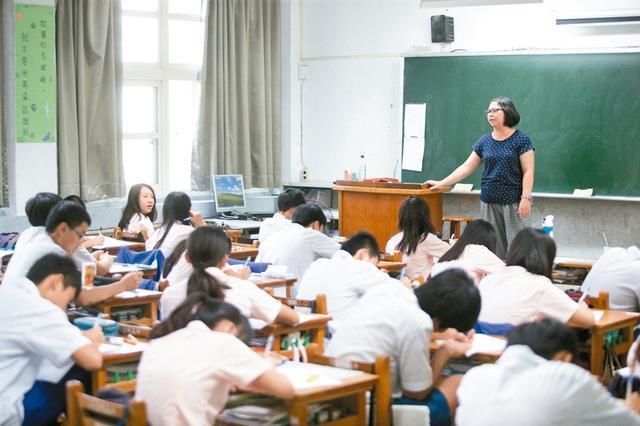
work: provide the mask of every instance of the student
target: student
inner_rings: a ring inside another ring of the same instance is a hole
[[[556,248],[553,239],[539,229],[526,228],[517,234],[510,247],[505,260],[507,267],[502,271],[487,276],[480,282],[479,287],[482,297],[482,308],[479,321],[490,324],[506,324],[517,325],[535,320],[542,316],[547,316],[576,327],[588,328],[594,326],[594,317],[584,302],[577,304],[551,282],[551,274]]]
[[[44,233],[44,225],[48,215],[55,205],[62,201],[62,198],[56,194],[48,192],[41,192],[29,199],[25,205],[25,212],[31,227],[21,232],[15,246],[15,250],[19,250],[22,246],[26,244],[39,233]]]
[[[292,222],[281,229],[260,245],[256,261],[271,263],[277,265],[286,265],[290,271],[299,282],[307,269],[317,258],[329,258],[339,250],[340,246],[337,242],[322,233],[327,222],[326,218],[321,208],[314,204],[305,204],[298,207],[293,215]],[[295,295],[297,288],[297,284],[293,290]]]
[[[79,273],[70,257],[66,255],[48,254],[36,260],[25,276],[15,276],[7,280],[0,287],[0,372],[0,424],[19,424],[24,420],[23,397],[33,386],[43,363],[48,362],[64,373],[72,367],[74,363],[85,369],[94,370],[101,367],[103,360],[98,348],[103,339],[102,329],[96,327],[83,333],[69,322],[64,311],[69,303],[77,297],[81,290]],[[53,422],[64,407],[64,400],[61,405],[46,407],[52,417],[46,420]],[[64,393],[64,382],[57,391]],[[57,395],[51,395],[51,399],[56,399]]]
[[[577,339],[573,331],[557,320],[546,319],[539,322],[523,324],[513,329],[508,336],[507,348],[496,364],[486,364],[472,369],[465,374],[457,392],[460,405],[456,414],[456,424],[461,426],[504,425],[534,426],[543,425],[639,425],[640,398],[636,392],[627,402],[628,406],[611,396],[603,386],[586,370],[570,363],[577,353]]]
[[[631,246],[626,249],[622,248],[612,248],[606,251],[595,263],[586,277],[582,286],[583,291],[586,291],[589,295],[597,297],[600,290],[609,292],[610,309],[634,312],[640,312],[640,249],[635,246]]]
[[[438,261],[433,267],[431,274],[433,276],[451,267],[459,267],[464,269],[473,277],[477,283],[488,274],[497,272],[503,269],[505,266],[503,261],[495,255],[495,251],[497,242],[497,235],[495,229],[492,224],[484,220],[480,219],[469,222],[466,227],[460,238]]]
[[[161,227],[152,234],[145,242],[146,250],[160,249],[166,258],[173,252],[179,242],[186,239],[195,227],[207,226],[202,217],[201,213],[192,211],[192,206],[190,197],[185,192],[171,192],[166,197],[164,201],[162,214],[163,220]]]
[[[222,301],[208,297],[201,293],[193,293],[164,321],[153,329],[151,343],[142,356],[138,369],[136,396],[146,402],[150,423],[156,425],[211,425],[215,423],[216,416],[224,407],[231,388],[235,387],[272,395],[281,398],[292,398],[293,386],[272,365],[249,348],[236,336],[243,336],[246,342],[252,333],[247,321],[235,307]]]
[[[430,275],[434,262],[434,258],[439,258],[447,252],[451,246],[437,237],[430,218],[430,210],[427,204],[422,198],[410,196],[403,201],[400,207],[398,225],[399,233],[391,237],[386,246],[386,253],[392,253],[397,250],[403,253],[403,263],[407,264],[405,275],[412,280],[417,280],[421,282]]]
[[[155,221],[157,216],[155,192],[151,186],[146,184],[136,184],[131,187],[128,194],[127,202],[118,225],[121,230],[138,234],[145,230],[147,238],[153,234],[154,230],[153,222]]]
[[[258,239],[262,244],[269,236],[283,228],[290,223],[294,212],[298,206],[305,204],[306,200],[304,194],[299,189],[293,188],[286,188],[278,195],[278,212],[274,214],[272,218],[269,218],[263,221],[260,227]]]
[[[297,298],[313,300],[319,294],[325,294],[327,298],[328,310],[333,319],[328,325],[333,329],[333,323],[348,315],[353,305],[370,289],[378,285],[397,285],[398,281],[389,277],[389,275],[379,270],[376,266],[379,260],[380,254],[379,248],[374,236],[367,232],[359,231],[342,244],[341,250],[337,251],[330,259],[317,259],[309,268],[304,275],[298,290]]]
[[[429,346],[433,332],[453,328],[466,333],[475,324],[480,308],[480,296],[477,288],[467,273],[459,269],[452,269],[439,274],[413,292],[402,285],[379,285],[367,291],[342,320],[336,323],[336,330],[327,348],[327,355],[368,362],[374,362],[376,356],[388,356],[391,361],[394,404],[428,405],[431,425],[450,425],[457,402],[455,394],[461,376],[440,377],[441,371],[451,357],[462,356],[470,347],[470,341],[445,340],[430,362]]]
[[[62,201],[52,209],[47,219],[44,232],[38,234],[18,250],[14,254],[9,262],[4,278],[5,282],[21,282],[13,280],[18,277],[24,277],[36,261],[46,254],[70,255],[78,249],[91,222],[90,218],[85,209],[75,203],[68,201]],[[91,288],[80,293],[76,301],[80,305],[86,306],[95,304],[123,291],[136,289],[140,282],[142,274],[138,272],[127,273],[120,281],[113,284]],[[76,262],[77,270],[81,266]]]
[[[214,227],[202,227],[193,231],[187,242],[187,250],[183,256],[173,268],[167,277],[170,284],[160,299],[161,317],[166,319],[192,292],[205,292],[211,297],[223,299],[237,307],[246,316],[262,320],[268,323],[277,322],[288,324],[296,324],[299,320],[298,314],[289,307],[284,305],[251,282],[225,274],[222,269],[227,263],[228,254],[231,249],[231,242],[223,229]]]

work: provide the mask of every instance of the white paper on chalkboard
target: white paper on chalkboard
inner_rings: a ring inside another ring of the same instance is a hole
[[[425,144],[424,138],[408,137],[405,136],[403,145],[402,166],[403,170],[409,170],[421,172],[422,168]]]
[[[425,138],[426,104],[422,103],[420,104],[405,104],[404,127],[404,138],[408,137]]]

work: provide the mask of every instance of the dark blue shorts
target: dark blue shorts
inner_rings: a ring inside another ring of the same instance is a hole
[[[452,423],[451,415],[447,401],[444,395],[440,390],[436,388],[423,400],[415,400],[404,397],[398,398],[394,398],[393,403],[395,405],[425,405],[429,407],[430,425],[435,426],[450,426]]]

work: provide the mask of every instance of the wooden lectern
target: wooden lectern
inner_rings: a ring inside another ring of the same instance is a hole
[[[339,231],[341,236],[350,237],[358,231],[363,230],[372,233],[383,251],[388,240],[397,232],[398,217],[400,205],[405,198],[412,195],[424,199],[430,207],[431,221],[437,232],[442,232],[442,193],[450,191],[447,189],[430,190],[424,184],[412,183],[389,183],[337,180],[332,190],[339,192]]]

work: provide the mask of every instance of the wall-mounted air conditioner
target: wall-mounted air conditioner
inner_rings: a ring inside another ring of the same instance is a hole
[[[542,3],[545,0],[421,0],[420,6],[423,8],[442,8],[459,7],[480,6],[503,5]]]

